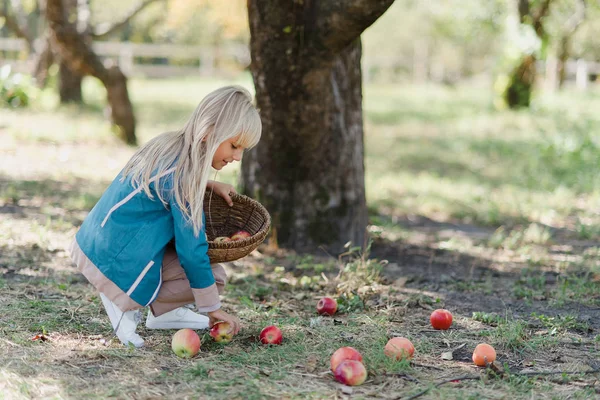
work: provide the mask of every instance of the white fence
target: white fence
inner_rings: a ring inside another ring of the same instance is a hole
[[[250,62],[250,55],[248,47],[244,45],[215,47],[160,44],[145,44],[126,42],[98,42],[93,43],[92,47],[95,53],[106,61],[111,60],[117,63],[126,75],[131,76],[166,77],[178,76],[201,75],[209,76],[215,74],[215,69],[224,70],[240,70],[246,68]],[[10,58],[0,57],[0,65],[10,64],[17,70],[24,72],[32,71],[32,60],[24,60],[18,56],[26,57],[26,42],[22,39],[14,39],[0,38],[0,51],[14,52],[14,57]],[[148,59],[152,59],[150,63]]]
[[[116,62],[127,76],[167,77],[201,75],[206,76],[217,75],[230,70],[242,70],[250,64],[250,49],[244,45],[215,47],[162,44],[144,44],[125,42],[99,42],[93,42],[93,49],[102,59]],[[583,90],[587,88],[592,77],[600,77],[600,63],[581,60],[568,60],[566,67],[567,79],[574,82],[577,87]],[[10,58],[0,58],[0,65],[11,64],[16,71],[32,71],[32,62],[18,57],[26,57],[26,42],[22,39],[14,39],[0,38],[0,51],[11,52],[14,56]],[[443,81],[446,74],[442,65],[416,62],[421,58],[415,53],[412,70],[415,81],[424,80]],[[557,59],[548,59],[548,62],[538,61],[538,71],[543,71],[544,85],[551,90],[557,87]],[[366,70],[366,79],[369,79],[368,71],[373,67],[394,69],[399,60],[393,60],[393,57],[383,55],[364,59],[363,64]]]

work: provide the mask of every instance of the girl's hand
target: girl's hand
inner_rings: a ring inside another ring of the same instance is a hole
[[[219,310],[208,312],[209,318],[209,327],[213,328],[212,327],[216,322],[221,321],[226,322],[230,324],[230,329],[228,333],[235,335],[238,333],[241,328],[241,321],[235,316],[230,314],[220,309]]]
[[[226,201],[229,206],[233,206],[233,202],[230,196],[230,193],[237,193],[235,189],[232,185],[220,182],[214,181],[209,180],[207,184],[207,189],[212,191],[216,194],[222,197]]]

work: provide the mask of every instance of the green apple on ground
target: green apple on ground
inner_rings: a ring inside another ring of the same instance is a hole
[[[346,360],[353,360],[357,361],[362,362],[362,355],[357,350],[352,347],[343,347],[336,350],[333,354],[330,360],[330,365],[331,369],[335,374],[336,369],[340,363]]]
[[[198,353],[200,349],[201,343],[200,339],[197,333],[193,329],[185,328],[178,331],[173,335],[172,340],[171,346],[173,351],[178,357],[185,358],[190,358],[194,356]]]
[[[361,385],[366,379],[367,375],[367,371],[362,362],[354,360],[343,360],[337,367],[334,373],[335,379],[339,382],[346,385],[353,386]]]
[[[214,324],[209,333],[212,338],[218,343],[225,344],[229,343],[232,340],[233,336],[230,332],[231,327],[229,323],[220,321]]]

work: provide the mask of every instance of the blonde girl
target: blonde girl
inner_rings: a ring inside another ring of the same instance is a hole
[[[218,264],[211,265],[207,253],[208,246],[204,228],[203,199],[206,188],[223,197],[231,206],[230,192],[234,192],[233,186],[208,180],[212,168],[219,170],[229,163],[241,160],[243,151],[256,145],[261,136],[261,121],[250,94],[246,89],[236,86],[227,86],[211,92],[203,99],[182,129],[159,135],[137,151],[108,188],[82,224],[71,246],[71,256],[80,271],[97,289],[117,337],[125,344],[141,347],[145,341],[135,332],[141,317],[140,308],[150,306],[146,323],[148,329],[208,328],[218,320],[229,322],[235,335],[240,329],[240,319],[221,309],[220,297],[226,278],[223,268]],[[190,303],[195,303],[197,313],[191,309]]]

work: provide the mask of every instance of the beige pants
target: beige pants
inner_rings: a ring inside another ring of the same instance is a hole
[[[181,265],[173,245],[168,245],[163,260],[162,268],[163,278],[163,282],[156,299],[149,305],[154,316],[159,316],[165,313],[194,302],[194,298],[191,287],[184,270]],[[226,281],[227,276],[222,264],[211,264],[211,267],[219,294],[222,294]]]

